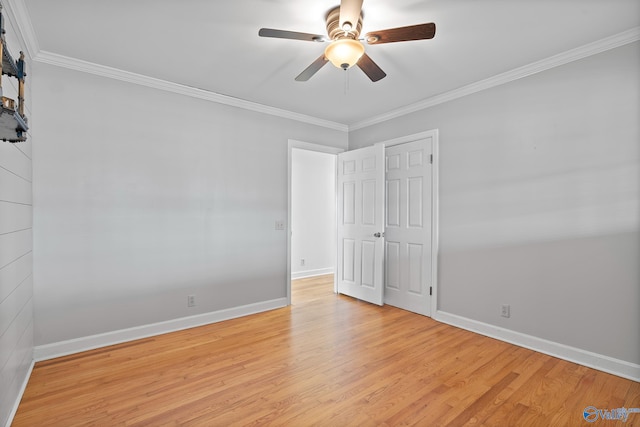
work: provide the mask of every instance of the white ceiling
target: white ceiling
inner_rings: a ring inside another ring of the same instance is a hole
[[[435,39],[371,46],[367,46],[367,53],[388,75],[382,80],[373,84],[357,67],[345,72],[328,64],[307,82],[297,82],[293,79],[322,53],[327,44],[257,37],[259,28],[265,27],[312,33],[325,34],[324,16],[340,0],[108,0],[24,0],[40,50],[144,75],[331,121],[349,125],[614,35],[640,27],[640,0],[363,0],[364,32],[434,21],[437,27]]]

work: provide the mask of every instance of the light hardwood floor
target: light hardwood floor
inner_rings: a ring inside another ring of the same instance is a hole
[[[582,410],[589,405],[602,409],[640,407],[640,384],[443,324],[390,306],[378,307],[332,293],[332,276],[296,280],[291,307],[37,363],[12,426],[171,426],[285,425],[290,426],[394,426],[398,425],[449,426],[477,425],[488,426],[640,426],[640,413],[629,415],[628,422],[599,420],[593,424],[585,423]]]

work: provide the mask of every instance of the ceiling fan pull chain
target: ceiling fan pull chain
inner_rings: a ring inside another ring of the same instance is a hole
[[[344,82],[344,94],[346,97],[349,87],[348,70],[347,68],[346,70],[344,70],[345,77]]]

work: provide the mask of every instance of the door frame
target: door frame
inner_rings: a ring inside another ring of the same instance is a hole
[[[431,172],[432,183],[431,194],[432,194],[431,231],[432,238],[431,245],[431,284],[432,288],[431,303],[431,318],[433,318],[438,308],[438,284],[437,280],[438,276],[437,267],[439,244],[439,219],[438,215],[439,209],[439,194],[438,190],[439,186],[438,178],[439,174],[439,136],[438,129],[431,130],[387,140],[381,142],[385,148],[427,138],[432,138],[432,150],[433,160]]]
[[[432,234],[431,251],[431,261],[432,265],[431,280],[433,290],[431,302],[431,317],[433,318],[437,312],[438,306],[438,264],[439,238],[439,135],[438,128],[426,131],[378,142],[386,147],[431,137],[433,158],[432,171],[432,221],[431,230]],[[288,139],[288,175],[287,179],[288,193],[287,224],[286,228],[287,238],[286,284],[287,290],[287,305],[291,305],[291,206],[292,152],[293,148],[332,154],[336,155],[347,150],[340,148],[305,142],[292,139]],[[337,292],[336,274],[334,270],[334,292]]]
[[[288,192],[287,200],[288,200],[286,229],[287,237],[287,246],[286,291],[287,305],[291,305],[291,253],[291,239],[292,231],[291,227],[292,213],[292,173],[293,149],[300,149],[310,151],[320,152],[334,155],[337,159],[337,154],[344,152],[345,149],[300,141],[298,140],[288,139],[288,174],[287,178]],[[334,293],[337,288],[336,277],[334,268]],[[337,199],[334,197],[334,201],[337,210]],[[338,191],[336,186],[334,192]]]

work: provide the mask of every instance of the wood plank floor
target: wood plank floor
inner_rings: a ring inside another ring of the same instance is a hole
[[[598,371],[465,331],[390,306],[378,307],[332,293],[332,276],[296,280],[291,307],[37,363],[12,426],[233,426],[237,425],[338,426],[385,426],[408,425],[435,426],[525,426],[640,425],[640,414],[630,414],[627,422],[599,420],[591,425],[583,420],[583,409],[591,405],[601,409],[640,407],[640,384]]]

